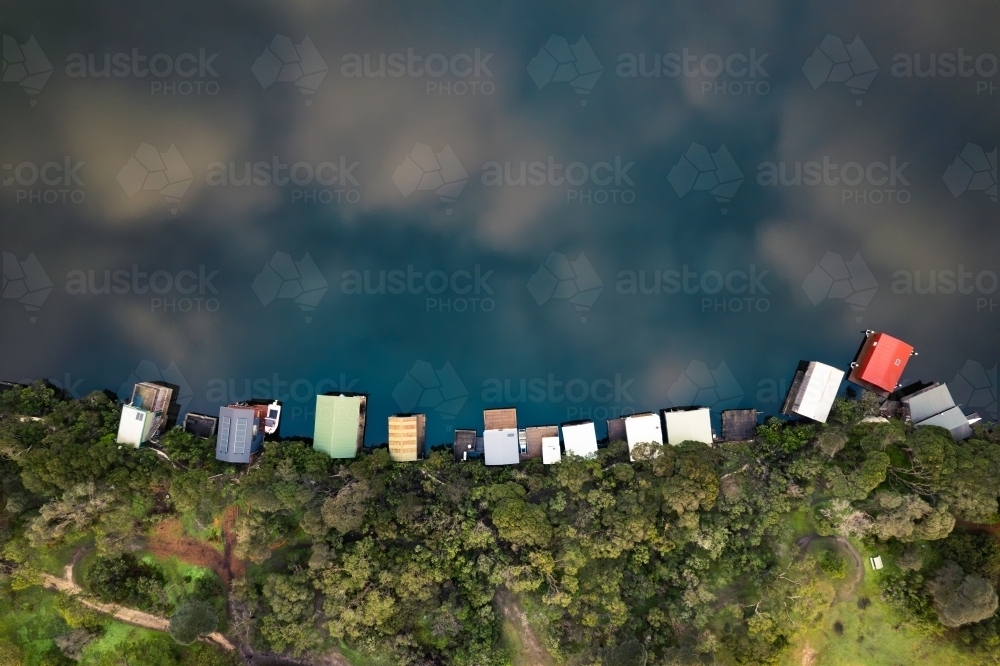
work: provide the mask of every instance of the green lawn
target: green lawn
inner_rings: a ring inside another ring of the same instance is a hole
[[[59,610],[60,594],[36,585],[20,591],[11,591],[9,587],[0,588],[0,658],[20,655],[21,666],[40,666],[44,664],[71,663],[62,657],[55,642],[56,638],[71,631]],[[175,656],[179,663],[189,663],[188,658],[195,653],[218,652],[216,648],[205,645],[196,645],[185,649],[177,645],[165,634],[121,623],[108,616],[98,615],[101,635],[85,646],[80,663],[85,666],[99,662],[102,653],[116,653],[122,642],[152,640],[158,649]],[[224,659],[214,663],[225,663]]]
[[[896,610],[881,601],[878,579],[895,565],[884,556],[886,569],[877,572],[871,570],[868,558],[871,554],[859,542],[853,542],[861,555],[865,572],[861,584],[851,597],[833,605],[814,626],[797,638],[784,656],[781,666],[801,666],[806,648],[815,652],[813,666],[911,666],[919,664],[938,666],[981,666],[981,659],[964,654],[955,644],[946,638],[922,635],[902,622],[903,618]],[[859,598],[867,598],[871,604],[863,611],[857,604]],[[854,571],[849,567],[846,580],[850,580]],[[838,632],[835,626],[838,621],[843,629]]]

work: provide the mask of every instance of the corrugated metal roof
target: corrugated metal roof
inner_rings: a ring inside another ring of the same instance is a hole
[[[917,423],[955,407],[955,403],[946,384],[935,383],[908,396],[902,397],[902,402],[908,406],[910,419],[913,423]]]
[[[667,442],[671,445],[678,445],[685,441],[695,441],[709,444],[713,444],[710,414],[709,408],[701,407],[702,408],[664,410],[663,415],[666,428]]]
[[[884,394],[895,390],[914,348],[906,343],[885,333],[877,332],[867,336],[855,361],[856,367],[852,368],[849,380],[871,390]]]
[[[542,454],[543,464],[547,465],[557,463],[561,461],[561,450],[558,436],[544,437],[542,441]]]
[[[962,440],[972,436],[972,430],[965,415],[957,406],[940,413],[916,424],[917,427],[926,426],[938,426],[948,429],[956,440]]]
[[[417,460],[423,453],[425,444],[426,424],[426,414],[407,414],[405,415],[395,415],[388,417],[388,441],[391,460],[402,462]]]
[[[783,407],[783,412],[787,415],[796,415],[822,423],[826,421],[837,394],[845,373],[841,370],[825,364],[813,361],[806,364],[804,370],[800,365]]]
[[[567,454],[572,454],[584,457],[596,455],[598,449],[597,445],[596,432],[593,422],[585,421],[586,422],[569,423],[561,425],[563,443]]]
[[[633,449],[637,444],[646,443],[663,444],[663,437],[660,416],[652,413],[631,415],[625,418],[627,441],[631,458]]]
[[[363,443],[367,396],[342,394],[338,395],[317,395],[313,448],[324,452],[332,458],[354,458]]]
[[[255,405],[235,405],[220,408],[219,425],[216,441],[215,457],[220,461],[234,463],[248,463],[252,454],[258,451],[263,446],[264,432],[260,422],[261,414]],[[255,419],[257,427],[254,433]]]
[[[520,463],[520,455],[518,437],[518,432],[516,428],[508,428],[506,429],[495,429],[485,430],[483,435],[484,449],[484,461],[486,465],[508,465]]]

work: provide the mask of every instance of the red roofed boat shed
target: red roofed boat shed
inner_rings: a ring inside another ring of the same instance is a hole
[[[848,380],[878,394],[885,396],[895,390],[910,357],[914,353],[911,345],[882,332],[866,331],[866,338],[852,364]]]

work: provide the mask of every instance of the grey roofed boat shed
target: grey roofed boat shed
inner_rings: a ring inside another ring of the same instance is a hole
[[[252,405],[235,405],[220,408],[219,424],[217,437],[216,454],[216,459],[224,462],[248,464],[252,454],[257,452],[263,447],[264,437],[264,429],[261,420],[262,413]]]
[[[956,440],[966,439],[972,435],[971,423],[979,419],[976,415],[966,416],[955,403],[946,385],[936,382],[915,391],[906,393],[900,399],[906,414],[914,426],[918,427],[930,425],[947,428]]]
[[[900,400],[908,408],[910,420],[914,423],[918,423],[950,409],[956,405],[946,385],[939,383],[935,383],[904,397]]]
[[[955,406],[939,414],[935,415],[916,424],[918,426],[937,426],[942,427],[950,431],[955,440],[962,440],[971,437],[972,431],[968,418],[959,407]]]

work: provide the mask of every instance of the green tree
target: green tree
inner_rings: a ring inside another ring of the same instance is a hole
[[[176,642],[183,645],[191,644],[201,636],[210,633],[215,630],[218,622],[218,616],[214,607],[207,602],[197,599],[188,599],[180,605],[170,619],[169,632]]]
[[[847,560],[834,550],[825,550],[820,553],[817,559],[820,569],[828,576],[835,579],[842,579],[846,576],[847,570]]]
[[[635,640],[630,640],[606,651],[604,658],[604,662],[605,666],[645,666],[647,662],[648,656],[646,651],[642,644]]]
[[[500,537],[518,546],[546,546],[552,538],[552,528],[547,519],[545,509],[539,505],[529,504],[519,499],[507,499],[500,502],[492,514],[493,521],[497,528]]]
[[[78,661],[80,660],[87,645],[99,636],[99,631],[83,629],[74,629],[66,633],[60,635],[55,638],[55,644],[64,656],[73,661]]]
[[[163,586],[165,578],[161,570],[154,565],[138,559],[131,552],[111,557],[98,557],[88,573],[88,585],[102,600],[141,608],[158,609],[163,606]]]
[[[980,621],[993,616],[998,606],[998,598],[996,590],[987,580],[975,574],[966,574],[957,563],[948,562],[938,572],[935,578],[929,582],[928,588],[934,600],[934,608],[941,623],[947,627],[955,627]]]
[[[956,562],[966,571],[977,574],[995,583],[1000,579],[1000,545],[991,533],[955,531],[938,544],[938,551],[943,558]]]
[[[179,426],[175,426],[160,437],[160,445],[172,460],[186,466],[215,468],[214,442],[200,438],[186,432]]]
[[[872,532],[883,540],[894,538],[904,542],[941,539],[947,536],[954,526],[955,520],[947,505],[943,504],[933,507],[917,495],[903,495],[893,492],[879,492],[874,501],[874,512],[878,512],[872,525]]]
[[[297,655],[319,645],[320,639],[313,626],[315,591],[307,577],[302,571],[292,575],[272,574],[268,576],[263,586],[263,595],[271,609],[271,614],[265,617],[260,627],[262,636],[276,652],[289,647]]]
[[[360,480],[351,483],[344,487],[333,497],[327,498],[322,505],[321,512],[324,524],[342,534],[356,531],[363,525],[371,494],[370,484],[364,480]]]
[[[29,542],[36,547],[60,543],[71,530],[81,531],[90,526],[103,514],[111,510],[115,505],[116,499],[113,493],[106,491],[98,491],[95,483],[91,481],[77,485],[64,492],[61,498],[53,500],[42,506],[37,517],[31,520],[26,531]]]

